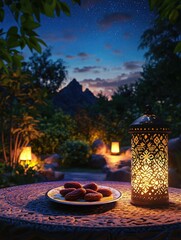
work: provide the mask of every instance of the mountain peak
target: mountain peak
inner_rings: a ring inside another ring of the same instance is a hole
[[[80,85],[80,84],[75,78],[68,84],[76,84]]]
[[[95,103],[97,99],[92,92],[88,89],[87,88],[84,92],[82,89],[82,85],[75,79],[73,79],[66,87],[61,90],[54,96],[53,101],[55,107],[59,107],[66,112],[69,113],[73,114],[78,110],[86,107],[95,104]]]
[[[70,90],[82,92],[82,85],[75,79],[74,79],[64,88],[72,89]]]

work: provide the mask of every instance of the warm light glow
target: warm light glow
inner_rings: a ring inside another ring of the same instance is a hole
[[[133,133],[131,142],[132,148],[132,175],[131,179],[132,193],[132,203],[138,205],[142,205],[163,204],[168,202],[168,145],[167,147],[168,139],[168,134],[160,133]]]
[[[114,168],[116,171],[123,160],[125,162],[131,160],[132,156],[131,154],[131,150],[129,149],[125,151],[120,153],[119,155],[117,154],[110,154],[106,153],[104,156],[106,157],[107,166],[108,164],[109,168],[113,170]]]
[[[30,161],[32,159],[31,148],[30,146],[26,147],[23,147],[22,151],[19,158],[20,161]]]
[[[120,152],[120,147],[119,142],[112,142],[111,145],[111,154],[119,154]]]

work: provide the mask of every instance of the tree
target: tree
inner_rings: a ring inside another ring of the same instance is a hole
[[[67,4],[59,0],[37,0],[0,0],[0,22],[5,21],[7,7],[14,17],[15,22],[6,32],[2,29],[0,29],[0,70],[3,69],[7,72],[9,68],[19,68],[23,59],[22,55],[18,49],[24,49],[26,45],[32,51],[34,50],[40,53],[41,51],[41,45],[46,45],[44,41],[40,39],[36,31],[36,29],[40,27],[41,19],[41,15],[46,15],[44,16],[51,17],[60,16],[61,11],[67,15],[70,15],[70,10]],[[73,0],[71,2],[80,4],[80,0]]]
[[[125,140],[126,139],[127,131],[125,126],[128,119],[125,120],[125,113],[124,115],[120,106],[118,106],[117,102],[113,100],[108,100],[108,98],[100,93],[98,96],[96,103],[92,106],[76,114],[75,119],[77,123],[78,128],[78,132],[80,132],[79,139],[85,140],[91,144],[97,139],[102,139],[105,143],[110,144],[112,140],[122,141],[122,140],[127,144]]]
[[[14,167],[18,162],[18,160],[21,148],[27,145],[34,139],[40,136],[40,133],[37,128],[37,121],[34,116],[37,115],[37,106],[38,104],[42,106],[43,100],[42,89],[34,88],[31,79],[26,75],[18,72],[11,74],[7,74],[5,73],[0,76],[0,88],[1,92],[0,97],[0,113],[1,111],[0,120],[0,134],[1,136],[0,141],[2,148],[1,150],[6,164],[10,165]]]
[[[63,81],[66,80],[67,73],[66,68],[64,65],[64,62],[60,59],[54,61],[50,59],[51,55],[51,49],[49,48],[39,55],[35,52],[32,57],[29,58],[29,62],[25,63],[24,70],[31,74],[35,84],[36,85],[40,87],[43,87],[47,89],[49,93],[56,93],[57,90],[59,90]]]
[[[132,85],[125,85],[118,87],[118,88],[114,93],[112,97],[111,104],[111,109],[115,111],[117,114],[119,118],[119,124],[120,130],[118,131],[117,129],[117,132],[120,132],[121,139],[123,144],[129,145],[130,143],[130,134],[128,134],[129,125],[136,119],[141,115],[140,111],[137,105],[135,93],[135,84],[130,84]]]
[[[148,48],[148,49],[145,55],[146,61],[153,64],[155,63],[156,64],[161,61],[164,60],[170,61],[175,60],[179,58],[178,54],[174,53],[174,49],[177,44],[178,40],[180,37],[180,29],[181,25],[179,24],[171,25],[167,20],[159,22],[155,21],[152,27],[144,32],[141,37],[141,42],[139,46],[140,49]]]
[[[132,108],[134,104],[134,85],[132,84],[130,85],[125,85],[118,87],[118,88],[114,93],[112,97],[112,103],[114,107],[115,107],[119,114],[121,114],[123,117],[127,111],[127,110]]]
[[[37,129],[37,120],[34,118],[38,116],[38,106],[43,105],[46,92],[41,89],[39,85],[32,81],[31,75],[24,74],[20,71],[23,58],[20,52],[23,49],[27,46],[32,51],[41,52],[41,46],[46,45],[42,39],[40,39],[36,31],[40,27],[41,19],[41,14],[50,17],[60,16],[62,12],[70,16],[69,6],[66,3],[59,0],[38,0],[40,1],[32,0],[0,0],[0,22],[6,21],[7,9],[11,12],[15,20],[11,27],[6,32],[4,29],[0,29],[0,90],[0,108],[1,112],[0,119],[0,131],[1,137],[0,141],[5,162],[13,167],[18,162],[18,150],[40,135],[40,133]],[[72,0],[72,3],[76,3],[80,4],[80,0]],[[57,65],[61,64],[59,61]]]
[[[173,135],[176,136],[180,134],[181,128],[181,121],[180,117],[181,107],[181,97],[180,93],[181,87],[181,59],[180,55],[174,52],[175,47],[177,43],[178,38],[180,35],[180,28],[177,24],[173,25],[165,20],[166,21],[156,22],[155,23],[152,28],[145,31],[142,36],[141,41],[140,47],[148,49],[145,55],[146,59],[146,63],[143,67],[143,71],[141,75],[140,81],[135,85],[136,101],[139,108],[143,110],[143,102],[152,106],[155,112],[161,117],[166,120],[170,122],[173,131]]]
[[[154,10],[158,16],[158,21],[163,21],[166,19],[170,21],[173,25],[178,24],[180,25],[181,23],[181,1],[179,0],[149,0],[150,8],[153,12]],[[174,50],[176,51],[174,52],[181,52],[181,41],[178,41],[178,42]]]

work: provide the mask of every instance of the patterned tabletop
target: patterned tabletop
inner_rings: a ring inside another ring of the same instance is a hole
[[[122,198],[116,202],[97,206],[72,206],[52,202],[46,197],[47,190],[64,185],[64,181],[59,182],[51,182],[32,184],[12,187],[0,189],[0,222],[17,226],[25,226],[36,230],[36,229],[47,232],[59,232],[63,231],[72,232],[100,231],[105,230],[119,235],[121,233],[142,233],[148,231],[158,231],[162,230],[170,231],[179,229],[179,235],[181,230],[181,189],[169,188],[169,196],[170,202],[169,206],[156,208],[140,207],[133,206],[130,202],[130,183],[114,182],[110,182],[106,181],[102,182],[95,182],[99,185],[109,186],[122,192]],[[88,182],[82,182],[83,185]]]

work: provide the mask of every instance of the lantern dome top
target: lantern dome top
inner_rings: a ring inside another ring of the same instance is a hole
[[[129,129],[129,133],[142,132],[149,132],[170,133],[170,128],[169,130],[168,124],[167,124],[162,120],[154,114],[149,106],[147,106],[143,116],[142,116],[137,119],[131,124]]]

